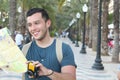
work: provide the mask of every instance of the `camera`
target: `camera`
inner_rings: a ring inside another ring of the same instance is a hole
[[[40,75],[38,75],[39,68],[35,66],[37,65],[35,65],[31,62],[28,63],[28,68],[27,73],[30,77],[31,75],[31,78],[36,78]]]

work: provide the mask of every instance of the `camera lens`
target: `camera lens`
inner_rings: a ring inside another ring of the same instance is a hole
[[[27,73],[29,76],[33,76],[34,75],[33,71],[28,70]]]

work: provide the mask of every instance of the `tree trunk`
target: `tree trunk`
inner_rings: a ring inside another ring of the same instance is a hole
[[[12,36],[13,39],[14,37],[14,33],[16,26],[16,8],[17,0],[9,0],[9,28],[11,32]]]
[[[118,45],[119,41],[119,0],[114,0],[114,45],[112,55],[112,61],[115,62],[119,62],[119,43]]]
[[[90,5],[90,11],[89,9],[90,13],[90,18],[89,31],[89,38],[88,47],[91,48],[92,48],[92,36],[93,38],[92,33],[92,18],[93,14],[92,16],[93,8],[93,1],[91,0],[89,1]]]
[[[107,39],[108,33],[108,8],[110,0],[103,0],[103,10],[102,23],[103,24],[102,27],[103,27],[102,30],[102,38],[101,43],[102,41],[101,50],[101,54],[106,55],[108,55],[108,43],[107,45],[108,41],[108,37]]]
[[[18,21],[18,25],[17,23],[18,27],[19,31],[20,30],[22,34],[24,34],[26,29],[26,24],[25,15],[24,11],[22,11],[19,16]]]
[[[92,36],[94,36],[92,40],[92,48],[95,52],[96,51],[97,45],[97,38],[98,24],[98,0],[91,0],[93,1],[93,5],[92,16]]]

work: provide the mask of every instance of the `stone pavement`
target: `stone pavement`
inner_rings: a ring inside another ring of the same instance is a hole
[[[117,80],[117,76],[116,74],[118,70],[118,65],[120,64],[116,63],[112,63],[111,60],[111,56],[102,56],[102,61],[104,68],[104,70],[93,70],[92,67],[94,63],[96,54],[97,53],[93,51],[89,48],[88,47],[86,48],[87,54],[80,54],[81,46],[81,43],[79,43],[79,45],[80,47],[75,47],[75,43],[74,45],[68,38],[61,38],[61,40],[65,42],[66,43],[67,43],[71,46],[74,53],[75,60],[77,65],[77,69],[76,74],[77,80]],[[11,72],[12,73],[4,72],[0,71],[0,80],[23,80],[20,78],[22,78],[21,74],[19,74]]]
[[[17,73],[12,72],[0,71],[0,80],[22,80],[22,75]]]
[[[96,52],[92,51],[91,49],[87,47],[86,50],[87,54],[81,54],[80,52],[82,44],[80,42],[79,45],[81,47],[75,47],[75,44],[74,44],[67,38],[64,39],[64,38],[61,39],[71,45],[72,49],[74,53],[75,60],[77,65],[77,71],[76,76],[77,74],[77,80],[117,80],[117,74],[119,63],[112,63],[111,60],[111,56],[103,56],[101,57],[103,66],[104,66],[104,70],[93,70],[92,67],[95,61],[96,56]]]

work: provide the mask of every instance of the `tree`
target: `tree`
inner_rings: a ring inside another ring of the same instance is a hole
[[[76,25],[71,27],[71,30],[70,30],[71,32],[75,32],[76,33],[76,31],[79,31],[78,35],[79,35],[79,41],[81,38],[80,37],[81,36],[82,27],[83,27],[83,20],[84,20],[84,17],[83,17],[83,11],[82,11],[82,7],[83,7],[84,3],[88,3],[85,0],[71,0],[71,1],[68,1],[67,0],[65,1],[65,0],[61,0],[59,4],[59,11],[61,12],[58,14],[63,15],[60,17],[60,19],[58,18],[60,21],[57,22],[61,22],[60,24],[62,28],[64,28],[65,29],[66,27],[69,27],[69,23],[70,23],[70,21],[74,18],[75,19],[76,18],[76,13],[79,12],[81,16],[80,15],[79,24],[80,25],[78,29]],[[87,16],[87,19],[86,19],[87,21],[86,21],[86,24],[88,22],[88,16]],[[72,33],[72,35],[75,33]],[[61,22],[61,20],[63,21]],[[74,36],[76,36],[76,34]],[[65,20],[65,19],[67,19]],[[75,23],[75,24],[77,24]],[[75,28],[73,29],[73,28]],[[87,27],[87,26],[86,26]]]
[[[91,15],[92,20],[91,18],[92,22],[92,36],[95,36],[93,37],[92,38],[92,48],[95,52],[96,50],[97,42],[97,38],[98,24],[98,0],[92,0],[93,4],[92,17]]]
[[[8,25],[8,0],[0,0],[0,25],[3,27],[7,27]]]
[[[90,17],[89,32],[89,37],[88,41],[89,39],[88,44],[89,48],[92,48],[92,36],[93,38],[92,33],[92,25],[93,21],[92,23],[93,19],[92,21],[93,13],[92,15],[93,9],[93,1],[91,0],[89,2],[89,10],[90,8],[89,12],[90,14],[89,13]]]
[[[119,62],[119,0],[114,0],[114,45],[112,53],[112,61],[115,62]]]
[[[9,0],[9,28],[11,32],[13,39],[14,37],[14,33],[16,26],[16,8],[17,0]]]
[[[101,49],[101,53],[104,55],[108,55],[108,36],[107,38],[108,34],[108,31],[109,33],[108,28],[108,8],[110,0],[103,0],[103,10],[102,14],[103,12],[102,19],[102,38],[101,43],[102,41]]]

